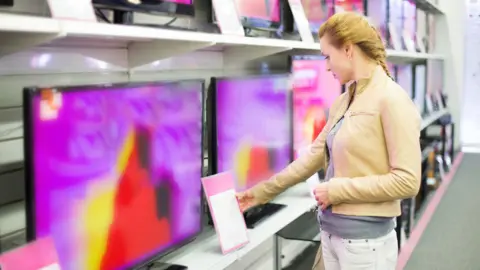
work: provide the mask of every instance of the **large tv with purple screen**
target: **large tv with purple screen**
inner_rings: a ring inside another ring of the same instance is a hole
[[[293,154],[292,107],[290,75],[268,75],[245,77],[213,78],[211,82],[212,89],[210,99],[211,107],[209,111],[212,130],[210,134],[214,136],[208,141],[215,142],[211,149],[211,158],[213,173],[230,171],[235,175],[237,191],[242,191],[252,187],[260,182],[268,180],[271,176],[284,168],[291,162]],[[252,227],[264,217],[257,213],[262,212],[258,209],[246,214],[247,226]],[[264,211],[268,212],[267,216],[277,211],[284,206],[269,204],[263,207]]]
[[[130,269],[145,265],[191,240],[202,230],[202,196],[201,181],[203,160],[202,151],[202,129],[204,81],[185,81],[180,82],[162,82],[118,85],[29,88],[24,89],[24,106],[27,213],[27,231],[28,241],[52,236],[57,250],[62,270],[87,269]]]
[[[146,13],[160,13],[176,15],[195,16],[194,0],[138,0],[134,1],[130,0],[92,0],[92,3],[95,7],[112,9],[116,10],[137,12]]]

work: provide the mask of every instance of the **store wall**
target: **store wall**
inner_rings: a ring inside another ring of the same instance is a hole
[[[480,4],[478,1],[470,0],[466,0],[466,14],[464,15],[465,33],[464,39],[465,43],[463,57],[465,62],[464,67],[464,74],[463,96],[461,136],[462,145],[468,149],[468,151],[480,152],[480,110],[478,110],[478,102],[480,99],[480,78],[479,74],[480,62],[480,54],[477,52],[480,45],[480,40],[479,36],[480,30],[480,22],[479,18],[480,14]]]
[[[437,37],[437,52],[445,55],[444,65],[445,69],[444,74],[445,86],[445,90],[448,95],[448,105],[454,121],[456,123],[455,130],[456,134],[455,141],[455,145],[457,149],[461,146],[463,136],[461,127],[464,120],[462,114],[462,110],[463,102],[476,102],[476,100],[464,99],[464,77],[465,41],[466,1],[439,0],[439,5],[442,10],[446,12],[445,16],[439,16],[436,29]]]

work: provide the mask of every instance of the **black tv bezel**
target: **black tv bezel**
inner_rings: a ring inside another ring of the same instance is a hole
[[[61,92],[88,91],[103,90],[107,91],[116,90],[119,88],[127,88],[142,87],[160,85],[186,83],[190,82],[192,83],[197,82],[201,84],[202,112],[199,117],[202,125],[200,160],[200,175],[199,179],[200,189],[200,196],[199,209],[200,213],[199,226],[200,230],[176,244],[130,267],[130,269],[141,269],[188,244],[193,241],[203,232],[204,222],[205,222],[204,209],[205,202],[203,185],[201,183],[201,177],[203,177],[203,169],[205,164],[203,143],[204,143],[205,126],[203,117],[205,113],[205,99],[206,93],[205,80],[201,79],[192,79],[188,80],[172,80],[148,82],[122,83],[111,83],[84,85],[61,86],[43,87],[24,87],[22,96],[23,100],[24,142],[25,180],[26,237],[27,243],[36,240],[35,207],[35,175],[34,171],[35,167],[33,158],[34,154],[33,109],[33,98],[40,93],[41,90],[50,89],[55,89]]]
[[[135,12],[151,14],[177,15],[181,15],[191,17],[195,17],[195,11],[194,0],[192,0],[192,4],[186,4],[176,3],[165,0],[155,0],[152,3],[151,0],[142,0],[141,4],[134,4],[130,3],[126,0],[92,0],[93,7],[99,8],[110,9],[129,12]],[[148,3],[142,3],[147,1]],[[170,10],[176,10],[173,12]]]
[[[280,30],[284,30],[285,28],[284,23],[285,25],[285,16],[289,12],[288,0],[276,0],[279,4],[279,14],[280,20],[277,22],[261,19],[250,19],[247,17],[239,15],[240,22],[244,28],[250,29],[263,30],[274,32]],[[208,22],[217,25],[218,23],[215,16],[215,12],[212,1],[208,1],[207,11],[208,13]],[[265,28],[264,25],[269,25]]]
[[[217,133],[218,129],[217,124],[217,81],[225,79],[238,80],[255,78],[276,77],[281,77],[290,78],[291,74],[289,73],[275,73],[273,74],[250,75],[246,76],[233,76],[211,77],[210,82],[210,86],[208,92],[207,110],[208,134],[209,139],[208,156],[209,172],[211,175],[219,173],[218,166],[218,146]],[[293,139],[293,94],[290,89],[287,93],[288,115],[289,136],[290,152],[289,163],[294,160]]]
[[[294,18],[290,6],[287,1],[284,11],[284,20],[283,18],[285,32],[292,33],[298,34],[298,30],[296,27]],[[326,1],[331,3],[326,3],[328,4],[326,5],[331,4],[331,14],[335,14],[335,0],[315,0],[318,1]],[[309,28],[312,34],[316,35],[317,34],[320,27],[320,26],[316,27],[312,27],[312,22],[309,21]],[[327,21],[329,17],[328,15],[323,22],[320,25]],[[308,21],[308,16],[307,19]]]

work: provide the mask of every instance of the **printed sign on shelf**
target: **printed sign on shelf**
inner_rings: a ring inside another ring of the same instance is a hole
[[[50,238],[42,238],[26,245],[2,254],[0,256],[0,269],[3,270],[60,270],[60,268],[56,251],[53,240]]]
[[[214,225],[220,244],[223,255],[241,248],[249,242],[245,221],[240,209],[236,196],[234,178],[230,171],[202,178],[202,182]]]
[[[293,17],[301,38],[304,42],[314,43],[315,42],[311,32],[308,20],[307,20],[303,6],[300,0],[288,0],[289,5],[291,9]]]
[[[232,0],[212,0],[216,20],[222,34],[236,35],[241,36],[245,36],[244,29],[240,19],[236,3],[236,1]]]
[[[58,19],[70,20],[87,21],[96,22],[96,16],[92,4],[91,0],[47,0],[49,5],[50,11],[53,18]]]

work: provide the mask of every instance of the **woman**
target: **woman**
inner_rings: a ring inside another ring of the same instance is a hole
[[[266,203],[288,188],[303,181],[320,169],[325,169],[326,174],[325,179],[314,191],[319,208],[318,217],[322,230],[321,237],[322,245],[313,269],[322,269],[321,256],[326,270],[374,269],[395,270],[398,252],[394,218],[401,214],[400,199],[416,196],[419,189],[421,169],[421,153],[419,140],[421,118],[415,106],[405,91],[392,80],[386,65],[386,51],[378,32],[363,16],[348,12],[333,15],[319,30],[321,48],[327,62],[327,68],[343,84],[349,83],[348,91],[340,96],[331,107],[326,126],[313,143],[309,152],[296,160],[268,181],[257,185],[245,192],[237,195],[242,210],[256,205]]]

